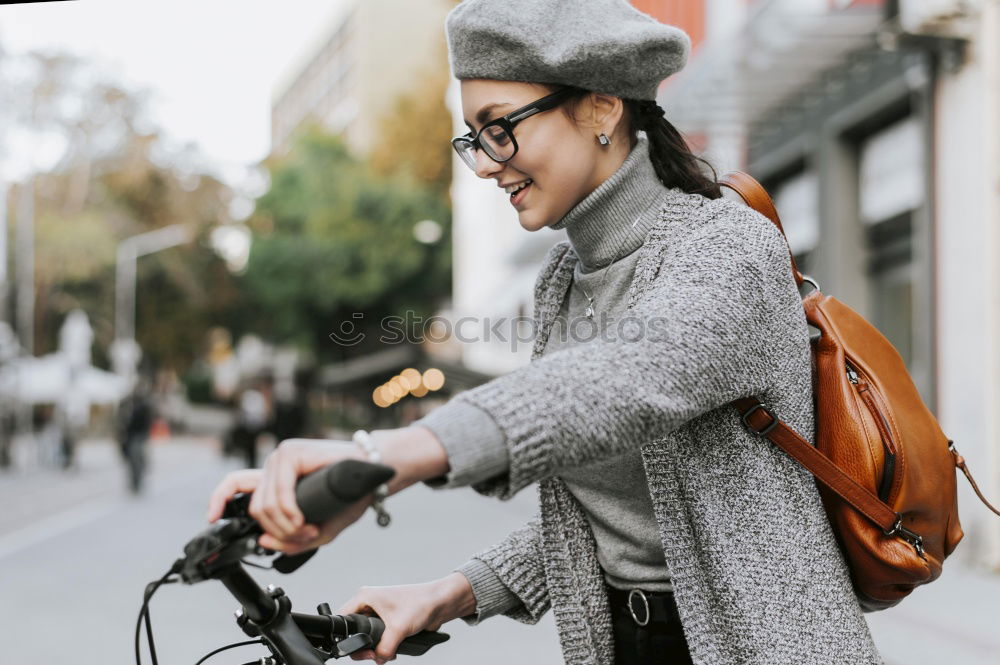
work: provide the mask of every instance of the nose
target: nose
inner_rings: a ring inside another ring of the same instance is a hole
[[[495,161],[491,158],[482,149],[478,149],[474,152],[476,161],[475,174],[481,178],[490,178],[504,168],[504,165]]]

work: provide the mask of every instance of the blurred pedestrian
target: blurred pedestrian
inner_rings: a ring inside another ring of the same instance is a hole
[[[146,475],[148,455],[147,451],[154,410],[150,385],[144,378],[140,378],[132,392],[120,403],[118,410],[118,437],[121,453],[125,462],[128,476],[128,486],[131,493],[136,494],[141,493]]]
[[[59,465],[65,470],[76,469],[76,446],[90,422],[90,411],[91,405],[88,398],[81,390],[66,390],[56,403],[54,410],[54,420],[59,432]],[[70,367],[70,386],[77,386],[77,375],[81,370],[76,367]]]
[[[273,403],[272,416],[269,428],[275,439],[279,444],[282,440],[304,436],[308,426],[308,411],[305,392],[302,388],[297,386],[291,381],[284,381],[276,384],[273,393]]]
[[[269,400],[270,392],[265,379],[259,379],[252,386],[243,390],[239,397],[235,423],[230,434],[234,448],[244,455],[246,468],[255,468],[257,464],[257,456],[258,440],[260,436],[266,429],[271,418],[271,405]]]
[[[14,436],[16,429],[16,415],[12,404],[5,399],[0,406],[0,469],[5,469],[10,468],[13,464],[13,446]]]
[[[786,241],[773,223],[744,205],[728,200],[655,101],[661,81],[684,66],[691,46],[688,36],[618,0],[466,0],[453,9],[446,23],[451,66],[461,85],[461,106],[469,132],[452,143],[465,165],[505,190],[523,229],[565,228],[569,239],[551,248],[535,282],[536,339],[530,364],[463,393],[406,428],[355,434],[355,442],[289,440],[269,457],[264,470],[230,474],[210,499],[210,519],[219,518],[225,499],[237,491],[254,491],[249,510],[266,531],[260,545],[293,553],[329,542],[365,511],[369,498],[323,526],[305,525],[294,500],[294,478],[338,460],[370,457],[372,449],[397,472],[387,488],[390,495],[421,481],[436,488],[468,487],[503,500],[538,482],[539,515],[434,583],[390,587],[363,587],[337,611],[375,611],[387,624],[376,650],[358,655],[386,662],[404,637],[459,617],[472,625],[499,613],[531,625],[552,609],[566,664],[869,665],[881,663],[812,476],[783,452],[748,429],[730,401],[757,395],[799,432],[813,432],[810,341]],[[600,325],[631,321],[580,341],[568,321]]]

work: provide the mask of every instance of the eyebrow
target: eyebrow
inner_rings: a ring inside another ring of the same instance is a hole
[[[477,113],[475,117],[476,122],[481,125],[483,124],[496,108],[506,106],[513,106],[513,104],[508,102],[497,102],[488,104],[480,109]],[[474,131],[474,129],[466,119],[465,123],[469,128],[470,130]]]

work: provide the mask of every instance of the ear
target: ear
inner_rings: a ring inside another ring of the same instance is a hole
[[[591,92],[588,97],[588,101],[581,114],[582,125],[605,133],[610,136],[615,135],[624,117],[624,104],[621,98],[616,96],[602,93]]]

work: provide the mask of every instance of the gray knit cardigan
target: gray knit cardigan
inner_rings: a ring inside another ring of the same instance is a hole
[[[559,470],[614,455],[632,446],[639,447],[680,615],[694,662],[700,665],[862,665],[882,663],[863,616],[811,475],[773,444],[746,431],[730,401],[748,395],[759,396],[800,433],[813,437],[812,368],[807,326],[783,237],[769,220],[736,202],[664,189],[661,217],[645,239],[627,298],[627,308],[647,330],[627,341],[595,341],[541,357],[551,325],[570,284],[577,258],[569,242],[559,242],[549,251],[535,285],[536,336],[530,364],[454,397],[486,411],[503,431],[509,456],[508,471],[471,485],[480,494],[506,499],[537,480],[541,510],[535,519],[474,558],[484,561],[522,602],[505,615],[531,625],[552,608],[567,665],[613,665],[614,645],[605,583],[596,556],[595,541],[581,506],[558,476]]]

